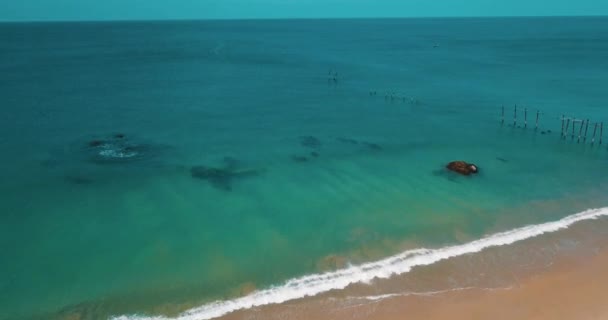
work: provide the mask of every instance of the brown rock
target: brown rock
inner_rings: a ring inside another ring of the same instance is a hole
[[[468,163],[464,161],[454,161],[449,163],[446,167],[447,169],[458,173],[463,175],[467,175],[474,174],[478,173],[478,167],[472,163]]]

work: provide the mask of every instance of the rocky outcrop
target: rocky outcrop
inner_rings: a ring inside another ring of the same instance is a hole
[[[464,162],[466,161],[454,161],[449,163],[446,167],[448,170],[456,172],[462,175],[468,176],[469,175],[478,173],[479,169],[478,168],[475,164]]]
[[[85,151],[88,155],[89,160],[98,164],[117,164],[150,158],[154,155],[153,149],[150,145],[134,140],[127,138],[123,133],[117,133],[119,134],[108,135],[100,139],[89,140],[86,144]]]

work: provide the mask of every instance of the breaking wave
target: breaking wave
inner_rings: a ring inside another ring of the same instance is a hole
[[[544,234],[567,228],[577,222],[596,219],[603,216],[608,216],[608,207],[596,209],[590,209],[555,221],[513,229],[505,232],[496,233],[468,243],[444,247],[436,249],[421,249],[409,250],[393,256],[380,260],[321,274],[314,274],[292,279],[281,285],[258,291],[246,296],[230,300],[213,302],[186,311],[174,318],[158,316],[124,315],[112,317],[111,320],[203,320],[215,318],[235,311],[264,305],[281,303],[287,301],[312,296],[332,290],[345,288],[349,285],[357,283],[367,283],[378,278],[387,278],[409,272],[413,267],[430,265],[442,260],[467,254],[479,252],[487,248],[507,245]]]

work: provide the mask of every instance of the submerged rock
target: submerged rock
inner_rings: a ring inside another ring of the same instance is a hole
[[[84,176],[76,175],[69,174],[64,176],[65,181],[71,184],[78,185],[87,185],[91,184],[95,181],[94,180],[90,178]]]
[[[343,143],[343,144],[354,145],[360,145],[370,150],[374,151],[378,151],[382,150],[382,148],[379,144],[370,142],[355,140],[357,139],[338,137],[340,138],[336,138],[337,141]]]
[[[449,163],[446,167],[448,170],[456,172],[460,174],[468,176],[469,175],[478,173],[478,168],[475,164],[464,162],[466,161],[454,161]]]
[[[340,138],[336,138],[336,140],[342,143],[349,144],[351,144],[356,145],[360,142],[354,139],[349,138],[345,138],[339,137]]]
[[[226,169],[233,169],[237,168],[240,164],[240,161],[237,159],[229,156],[225,156],[222,160],[222,163]]]
[[[311,156],[316,158],[320,156],[320,154],[314,151],[310,153]]]
[[[193,178],[210,181],[208,182],[216,188],[228,191],[232,190],[232,177],[230,171],[223,169],[214,168],[203,166],[193,166],[190,171]]]
[[[232,184],[235,179],[249,177],[259,175],[262,171],[253,169],[243,170],[237,170],[229,168],[216,168],[215,167],[202,166],[193,166],[190,170],[191,176],[194,178],[208,181],[213,187],[227,191],[232,191]]]
[[[304,136],[300,137],[300,144],[305,147],[316,149],[320,148],[322,144],[321,141],[317,138],[313,136]]]
[[[292,161],[300,163],[307,162],[308,162],[309,159],[307,157],[299,155],[292,155],[291,157]]]
[[[121,163],[137,160],[139,160],[153,156],[152,148],[150,145],[128,139],[124,134],[115,134],[102,139],[97,139],[91,140],[86,144],[85,151],[88,155],[89,160],[93,162],[102,164]]]
[[[90,147],[97,147],[103,145],[105,142],[102,140],[93,140],[88,143],[89,148]]]
[[[373,143],[365,142],[364,145],[371,150],[376,151],[381,151],[382,149],[383,148],[379,145],[375,143]]]
[[[191,168],[191,173],[192,177],[200,179],[213,179],[229,177],[231,174],[229,170],[209,167],[203,166],[195,166]]]

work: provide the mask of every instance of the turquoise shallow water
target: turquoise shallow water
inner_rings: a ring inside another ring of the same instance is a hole
[[[246,282],[262,288],[299,276],[338,266],[323,258],[334,255],[356,263],[373,260],[398,252],[405,246],[440,246],[478,238],[487,233],[553,220],[587,208],[606,206],[607,143],[593,146],[559,138],[562,115],[608,122],[604,84],[608,79],[608,18],[524,18],[520,19],[455,19],[268,21],[15,24],[0,25],[0,92],[3,98],[0,126],[0,195],[0,319],[26,319],[65,316],[76,310],[83,318],[102,319],[114,314],[166,312],[165,305],[196,305],[212,299],[234,297]],[[537,109],[542,111],[539,131],[509,127],[513,105],[527,107],[532,120]],[[448,161],[462,159],[477,163],[481,174],[468,178],[447,174],[442,168]],[[107,161],[94,141],[123,146],[122,153],[137,152],[137,159]],[[191,167],[204,166],[229,170],[208,180],[192,178]],[[507,106],[506,125],[500,126],[500,105]],[[327,78],[330,71],[338,73],[337,82]]]

